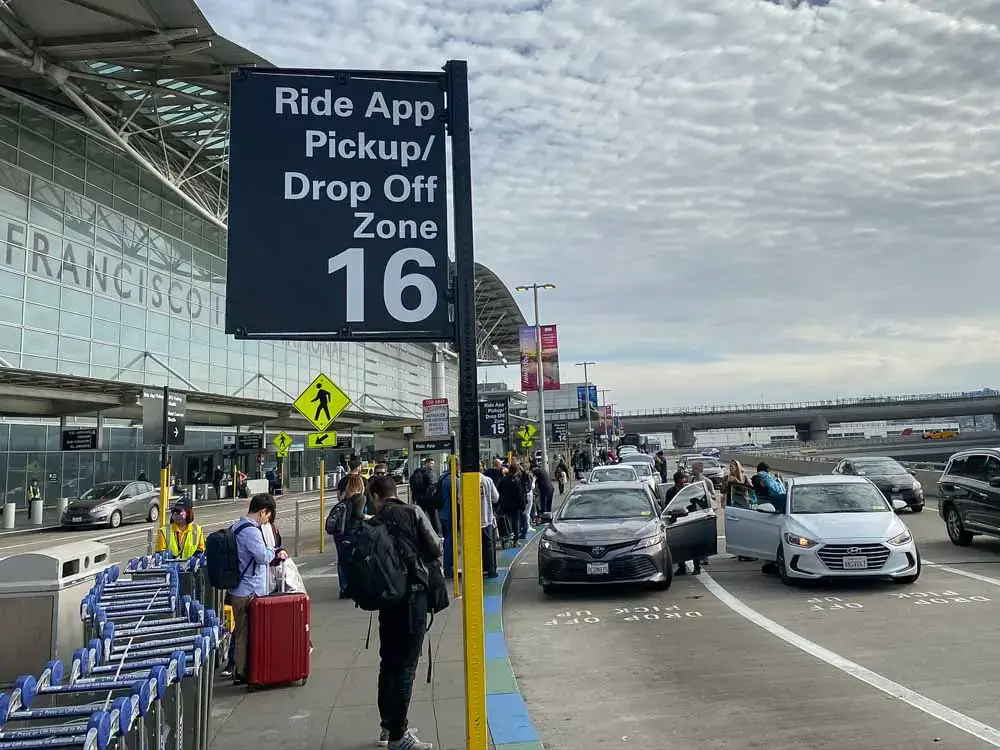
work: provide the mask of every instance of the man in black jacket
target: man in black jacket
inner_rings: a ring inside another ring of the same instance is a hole
[[[554,496],[554,487],[551,478],[544,468],[539,464],[534,467],[533,471],[535,478],[539,501],[538,507],[535,514],[539,516],[543,513],[551,513]]]
[[[379,609],[380,658],[377,699],[381,722],[379,745],[388,745],[389,750],[430,750],[431,744],[420,741],[409,727],[407,717],[415,674],[427,628],[428,608],[427,592],[428,566],[442,566],[442,551],[441,540],[424,512],[418,506],[401,502],[396,496],[396,484],[390,477],[379,476],[372,479],[368,488],[376,518],[390,526],[398,527],[408,539],[415,540],[417,558],[413,561],[411,592],[403,601]]]
[[[433,472],[435,463],[433,458],[426,458],[420,468],[413,472],[410,478],[410,502],[421,508],[426,514],[434,529],[439,535],[443,535],[440,517],[441,499]]]

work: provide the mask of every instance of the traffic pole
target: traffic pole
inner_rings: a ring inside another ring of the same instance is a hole
[[[459,356],[459,455],[461,470],[461,509],[464,528],[477,530],[481,527],[479,487],[479,441],[475,288],[475,263],[472,200],[471,156],[467,61],[452,61],[446,64],[449,124],[451,139],[451,159],[455,261],[456,345]],[[481,534],[464,533],[462,537],[462,561],[466,571],[463,583],[464,658],[466,709],[466,750],[488,750],[486,697],[484,590],[482,576],[477,573],[482,567]]]
[[[319,548],[320,554],[325,554],[325,539],[326,535],[325,530],[325,459],[321,458],[319,464],[320,479],[319,494],[319,521],[320,525]]]
[[[169,417],[169,389],[164,385],[162,392],[163,404],[162,409],[161,448],[160,495],[160,524],[164,527],[169,527],[169,519],[167,509],[169,497]]]

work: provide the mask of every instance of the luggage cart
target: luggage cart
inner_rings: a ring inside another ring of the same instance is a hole
[[[116,706],[110,711],[93,711],[88,717],[86,723],[78,721],[62,724],[29,727],[0,730],[0,748],[7,750],[61,749],[68,750],[112,750],[119,745],[119,728],[118,717],[123,712]]]

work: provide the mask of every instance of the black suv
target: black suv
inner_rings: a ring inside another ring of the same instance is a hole
[[[939,513],[945,523],[949,538],[955,545],[966,546],[972,543],[974,535],[983,534],[1000,537],[1000,449],[972,449],[953,454],[938,482]]]

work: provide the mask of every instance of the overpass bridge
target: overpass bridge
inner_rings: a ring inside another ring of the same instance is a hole
[[[977,415],[992,415],[996,425],[1000,428],[1000,394],[986,394],[953,393],[949,394],[923,394],[775,404],[755,404],[621,412],[620,416],[628,432],[647,433],[671,433],[675,447],[693,448],[695,431],[719,429],[740,429],[794,427],[801,442],[809,442],[826,439],[830,424],[896,420],[938,419]],[[586,420],[574,420],[570,426],[573,431],[586,431]]]

